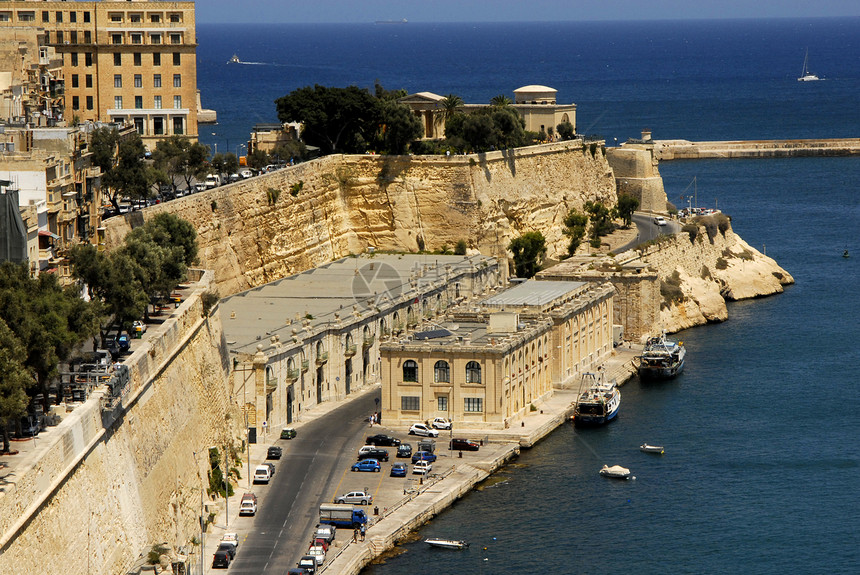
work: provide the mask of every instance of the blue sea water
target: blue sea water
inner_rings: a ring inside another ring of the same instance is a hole
[[[366,570],[367,575],[470,574],[522,572],[559,573],[783,573],[860,572],[860,389],[860,233],[860,158],[795,158],[791,159],[666,162],[660,165],[669,199],[681,206],[695,177],[698,205],[717,206],[733,217],[733,227],[749,244],[775,258],[798,282],[778,296],[729,304],[729,321],[681,332],[689,353],[685,374],[670,382],[646,385],[634,380],[624,387],[619,420],[604,428],[581,431],[565,425],[503,472],[504,481],[468,495],[422,530],[421,535],[468,539],[473,546],[464,553],[439,552],[419,543],[405,545],[406,553]],[[198,31],[198,83],[205,105],[219,111],[219,125],[201,129],[201,141],[235,150],[255,122],[276,121],[273,99],[308,84],[372,86],[377,79],[387,88],[461,95],[467,102],[482,102],[526,84],[546,84],[558,89],[559,101],[577,103],[578,131],[624,142],[649,127],[657,138],[734,139],[860,137],[860,19],[699,22],[291,26],[201,26]],[[628,466],[638,478],[630,482],[609,482],[596,474],[603,463]],[[828,80],[806,84],[797,82],[807,45],[812,70]],[[646,441],[667,446],[662,458],[639,453],[637,446]],[[231,54],[265,65],[225,65]]]

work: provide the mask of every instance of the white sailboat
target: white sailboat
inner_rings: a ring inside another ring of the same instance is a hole
[[[808,68],[808,48],[807,48],[804,60],[802,74],[797,80],[800,82],[817,81],[821,79],[818,76],[810,72]]]

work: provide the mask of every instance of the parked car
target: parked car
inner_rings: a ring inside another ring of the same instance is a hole
[[[367,437],[366,442],[367,445],[385,446],[399,446],[401,443],[401,441],[395,437],[383,434],[379,434]]]
[[[396,463],[392,465],[390,473],[390,477],[406,477],[407,473],[407,465],[403,463]]]
[[[261,483],[268,484],[271,478],[271,471],[268,465],[258,465],[255,469],[253,479],[254,484]]]
[[[432,428],[442,430],[450,430],[452,427],[452,422],[448,419],[440,417],[437,417],[432,420],[431,425]]]
[[[128,335],[122,332],[117,338],[117,344],[119,348],[120,353],[123,354],[127,353],[130,349],[130,339]]]
[[[295,428],[282,428],[280,435],[280,439],[286,439],[288,440],[296,437],[297,434]]]
[[[381,470],[381,466],[378,460],[374,459],[365,459],[356,463],[351,466],[351,471],[355,472],[357,471],[378,472]]]
[[[416,435],[428,437],[438,437],[438,431],[429,427],[422,423],[416,423],[411,426],[409,430],[409,435]]]
[[[241,177],[238,173],[233,173],[228,176],[228,182],[233,183],[238,181],[242,178]]]
[[[312,556],[316,559],[318,566],[321,566],[325,560],[326,553],[322,546],[318,545],[313,545],[308,548],[307,555]]]
[[[329,550],[329,542],[322,538],[315,538],[313,541],[312,545],[317,545],[322,546],[324,550],[325,550],[327,554]]]
[[[314,539],[324,538],[329,543],[335,538],[336,532],[336,527],[332,525],[324,524],[318,524],[315,529],[314,535]]]
[[[214,174],[210,174],[206,176],[204,181],[205,189],[212,189],[221,185],[222,181],[220,175]]]
[[[252,516],[256,514],[257,508],[257,498],[255,494],[251,493],[244,493],[240,501],[239,515],[241,516],[248,515]]]
[[[381,449],[370,449],[372,450],[360,451],[358,457],[359,460],[366,459],[376,459],[382,461],[389,461],[389,454],[387,450]]]
[[[240,176],[244,179],[248,179],[254,176],[254,171],[249,168],[245,168],[247,169],[242,169],[239,173]]]
[[[422,460],[431,462],[435,462],[437,458],[435,454],[426,451],[417,451],[412,457],[412,462],[413,464],[417,462]]]
[[[270,446],[267,451],[267,459],[280,459],[282,456],[282,448],[278,446]]]
[[[219,548],[215,553],[213,559],[212,568],[228,568],[231,560],[230,555],[226,550],[222,550]]]
[[[141,334],[146,333],[147,329],[146,323],[140,320],[132,322],[132,332],[136,334]]]
[[[436,447],[436,443],[434,439],[425,438],[418,441],[417,444],[417,451],[424,451],[432,453],[435,453]]]
[[[299,568],[304,569],[306,573],[312,574],[316,573],[317,569],[317,564],[315,556],[306,555],[301,557],[297,565]]]
[[[653,223],[656,225],[661,226],[665,226],[668,224],[667,223],[666,219],[662,216],[656,216],[653,219]]]
[[[430,473],[432,469],[432,463],[426,460],[422,460],[415,463],[413,467],[412,473],[414,474],[425,475]]]
[[[198,182],[194,184],[193,188],[195,192],[201,192],[206,190],[207,188],[206,184],[203,182]]]
[[[397,447],[397,452],[396,456],[399,458],[406,458],[411,457],[412,453],[412,445],[409,443],[403,443]]]
[[[466,451],[478,451],[480,447],[479,443],[477,442],[462,438],[454,438],[449,442],[449,447],[451,450]]]
[[[112,336],[107,336],[104,341],[104,347],[110,354],[112,358],[118,358],[120,355],[120,349],[116,338]]]
[[[273,477],[275,474],[275,466],[273,463],[267,462],[260,464],[266,466],[269,468],[270,472],[270,477]]]
[[[228,543],[221,542],[217,548],[216,553],[223,550],[227,552],[229,556],[231,561],[235,558],[236,547]]]
[[[224,544],[228,544],[233,546],[236,551],[238,549],[239,541],[238,534],[234,532],[226,532],[222,537],[219,543]]]
[[[367,505],[373,502],[373,497],[371,494],[364,491],[352,491],[334,498],[334,503],[343,504],[354,504]]]

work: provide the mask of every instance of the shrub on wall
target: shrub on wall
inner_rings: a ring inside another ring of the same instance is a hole
[[[717,261],[716,262],[716,268],[719,270],[723,270],[727,269],[728,265],[727,260],[723,257],[718,257]]]
[[[684,294],[680,287],[681,281],[680,274],[677,270],[665,280],[661,280],[661,284],[660,289],[663,300],[661,304],[661,309],[668,309],[674,304],[680,303],[684,301]]]
[[[686,232],[689,236],[691,243],[694,244],[698,234],[699,229],[698,225],[689,223],[684,225],[681,229],[681,231]]]

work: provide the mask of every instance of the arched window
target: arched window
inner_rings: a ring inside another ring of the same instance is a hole
[[[466,364],[466,383],[470,383],[481,384],[481,367],[479,363],[474,361],[471,361]]]
[[[434,381],[438,383],[444,382],[445,383],[450,383],[450,370],[448,362],[441,360],[435,363],[434,370]]]
[[[413,360],[406,360],[403,365],[403,382],[418,382],[418,367],[417,363]]]

